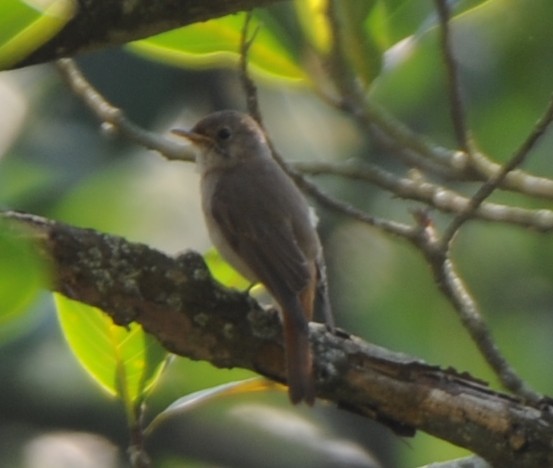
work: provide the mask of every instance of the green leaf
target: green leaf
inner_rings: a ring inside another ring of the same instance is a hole
[[[11,339],[20,332],[26,329],[26,325],[30,324],[29,306],[36,300],[37,296],[46,283],[47,277],[46,267],[30,241],[22,236],[20,231],[5,222],[0,221],[0,343]]]
[[[343,0],[334,4],[334,11],[339,22],[340,30],[340,38],[345,57],[357,76],[366,87],[377,77],[380,72],[385,43],[379,36],[385,22],[383,10],[378,0]],[[313,48],[324,58],[332,57],[336,44],[329,14],[331,12],[329,0],[296,0],[294,4],[298,18],[306,38]]]
[[[377,4],[377,0],[364,0],[362,3],[357,0],[344,0],[338,4],[341,8],[343,29],[344,31],[344,48],[347,54],[348,59],[357,75],[367,87],[378,75],[381,69],[383,52],[373,34],[372,30],[377,20],[369,21],[373,12],[379,13],[376,8]],[[375,15],[375,17],[382,20],[382,16]]]
[[[298,18],[304,33],[307,39],[310,43],[319,53],[326,54],[330,52],[332,48],[332,32],[326,14],[328,4],[328,0],[295,0],[294,4]]]
[[[226,286],[238,289],[244,290],[251,286],[251,282],[246,279],[224,260],[216,249],[212,248],[203,255],[211,273],[216,280]]]
[[[109,317],[99,309],[69,299],[56,293],[54,297],[60,323],[65,337],[78,361],[100,386],[111,394],[119,397],[125,404],[127,409],[131,408],[141,401],[146,393],[156,382],[159,377],[168,354],[154,338],[144,332],[139,325],[132,323],[127,328],[115,325]]]
[[[422,2],[419,0],[380,0],[386,12],[385,16],[387,24],[386,30],[387,34],[387,48],[406,38],[420,31],[421,27],[429,26],[427,21],[435,12],[434,6],[432,2]]]
[[[543,58],[551,55],[549,44],[553,39],[553,31],[543,19],[553,16],[553,3],[549,0],[534,0],[530,9],[524,1],[489,0],[475,7],[474,2],[462,2],[463,6],[474,6],[460,14],[455,10],[456,15],[450,24],[454,34],[455,55],[459,65],[461,83],[469,125],[479,148],[492,155],[498,162],[504,160],[523,140],[535,123],[549,97],[553,71],[552,62]],[[441,144],[454,145],[450,123],[445,71],[440,46],[439,29],[434,18],[433,26],[393,50],[388,68],[372,89],[372,98],[383,104],[388,111],[427,134],[439,136]],[[549,171],[548,148],[539,144],[529,164],[542,164],[537,171]],[[506,11],[510,11],[503,21],[496,21]],[[539,157],[541,150],[544,157]]]
[[[432,2],[428,2],[417,0],[379,0],[380,5],[378,9],[384,14],[381,17],[385,22],[382,28],[376,27],[372,22],[372,31],[376,36],[376,29],[380,30],[377,34],[383,45],[387,48],[410,36],[423,32],[427,29],[435,24],[436,18],[435,7]],[[458,16],[491,0],[462,0],[460,1],[452,2],[451,12],[453,16]]]
[[[238,63],[241,36],[246,13],[242,13],[200,23],[193,24],[186,27],[167,32],[147,39],[134,42],[128,46],[132,51],[151,58],[176,65],[194,68],[204,68],[220,66],[234,66]],[[252,71],[262,77],[280,80],[290,80],[298,82],[305,80],[306,76],[284,44],[283,38],[273,33],[267,22],[264,23],[254,17],[251,22],[250,31],[254,31],[256,27],[260,28],[249,53],[249,65]]]
[[[26,2],[19,0],[3,0],[0,4],[0,69],[5,69],[22,60],[32,52],[50,39],[70,20],[74,13],[75,5],[74,0],[49,0],[40,2],[41,7],[31,5],[32,2]]]

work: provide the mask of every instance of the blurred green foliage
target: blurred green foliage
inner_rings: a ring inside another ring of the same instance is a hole
[[[201,228],[196,191],[189,168],[159,160],[119,141],[102,141],[96,134],[95,124],[60,84],[54,84],[50,71],[41,70],[42,87],[36,84],[29,104],[34,110],[20,130],[22,138],[0,158],[0,203],[81,225],[116,233],[172,251],[187,248],[207,250],[209,244]],[[496,385],[494,378],[433,281],[429,268],[411,246],[322,210],[320,217],[335,312],[340,326],[378,344],[419,356],[434,363],[467,371]],[[468,122],[477,143],[496,162],[503,162],[523,140],[546,105],[553,81],[552,35],[553,2],[549,0],[469,0],[450,2],[454,8],[453,36],[468,113]],[[405,169],[376,147],[339,112],[320,103],[312,89],[321,85],[321,70],[312,60],[315,53],[326,57],[334,43],[322,0],[299,0],[255,13],[253,28],[260,27],[251,51],[251,68],[255,78],[263,77],[260,88],[261,106],[269,129],[290,159],[313,159],[327,154],[331,139],[334,159],[370,161],[403,175]],[[166,130],[175,119],[190,124],[212,109],[244,106],[234,76],[244,15],[236,15],[177,30],[127,46],[136,56],[108,53],[82,59],[83,68],[105,84],[105,92],[116,102],[133,102],[156,93],[160,106],[130,116]],[[543,357],[551,353],[553,246],[549,236],[512,227],[480,222],[467,225],[458,237],[453,254],[462,275],[483,310],[502,351],[522,375],[541,392],[553,394],[553,380]],[[442,146],[455,147],[450,121],[445,76],[432,1],[413,0],[378,0],[355,3],[343,0],[341,15],[350,24],[348,61],[366,87],[368,95],[409,126]],[[0,368],[8,402],[31,397],[18,394],[19,386],[29,388],[28,380],[15,378],[11,369],[24,367],[23,352],[39,355],[45,346],[60,339],[51,321],[42,335],[23,325],[44,273],[29,248],[0,226],[0,335],[19,339],[4,346],[7,369]],[[375,451],[385,466],[412,466],[461,456],[464,451],[422,434],[407,445],[368,423],[321,405],[316,416],[308,415],[327,431]],[[191,459],[224,463],[205,454],[216,445],[227,457],[238,450],[229,440],[245,443],[251,455],[264,452],[233,426],[231,396],[228,405],[191,410],[181,418],[188,425]],[[219,371],[207,364],[178,359],[169,366],[148,401],[152,416],[183,395],[251,376],[247,371]],[[408,222],[417,203],[399,199],[358,182],[323,177],[316,181],[327,191],[379,216]],[[0,49],[26,27],[22,3],[13,0],[9,30],[0,5]],[[546,135],[524,168],[544,176],[553,175],[550,153],[553,149],[553,137]],[[75,326],[73,348],[89,343],[90,365],[101,364],[99,350],[91,350],[107,340],[88,333],[98,326],[83,323]],[[241,289],[247,287],[211,252],[206,255],[211,268],[221,281]],[[551,207],[550,201],[528,199],[519,195],[496,193],[493,200],[528,207]],[[263,397],[249,396],[250,401],[264,401],[287,409],[286,396],[271,392]],[[115,352],[108,354],[110,377],[100,379],[113,390],[117,390],[113,376]],[[63,393],[74,397],[78,408],[88,404],[70,384]],[[205,451],[194,451],[204,428],[209,437]],[[431,213],[439,229],[449,218],[445,214]],[[455,188],[469,195],[478,187],[458,184]],[[129,78],[122,86],[112,78],[117,72]],[[208,413],[217,422],[224,413],[228,426],[213,424]],[[97,416],[118,421],[109,410]],[[28,338],[14,333],[18,328],[27,330]],[[79,315],[67,309],[67,322]],[[34,48],[45,36],[35,36]],[[143,391],[135,384],[133,396]],[[113,325],[104,323],[104,332]]]
[[[121,399],[127,411],[128,418],[132,421],[137,408],[141,405],[146,394],[155,384],[159,378],[168,352],[152,337],[144,332],[139,325],[132,323],[125,328],[114,324],[110,318],[99,309],[69,299],[59,294],[55,294],[55,302],[61,327],[68,344],[80,363],[102,388]]]
[[[53,37],[73,16],[75,5],[73,0],[51,0],[43,1],[3,0],[0,4],[0,70],[8,67],[20,61],[44,43]]]
[[[215,248],[209,250],[205,253],[204,257],[209,268],[213,273],[214,277],[221,283],[233,288],[243,290],[247,289],[251,284],[248,280],[243,277],[227,263],[222,258]]]
[[[132,43],[128,46],[131,50],[147,57],[163,61],[171,64],[195,68],[220,66],[223,64],[237,66],[240,54],[240,41],[246,13],[241,13],[214,20],[195,24]],[[277,23],[268,16],[253,17],[250,31],[258,30],[251,48],[249,65],[258,73],[264,76],[294,81],[302,81],[305,77],[305,73],[295,60],[281,34]]]
[[[0,345],[15,339],[22,333],[27,330],[34,321],[35,311],[31,308],[43,288],[47,286],[47,269],[31,241],[25,238],[24,230],[0,220]]]

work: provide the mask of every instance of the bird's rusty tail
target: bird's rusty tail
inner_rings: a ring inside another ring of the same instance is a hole
[[[284,327],[286,354],[286,359],[290,400],[294,405],[303,401],[310,406],[314,404],[315,398],[315,390],[313,366],[313,357],[309,337],[309,322],[313,317],[317,284],[317,278],[314,270],[311,275],[311,281],[300,293],[287,302],[287,306],[284,310]]]
[[[285,346],[288,384],[289,388],[289,398],[293,404],[297,404],[303,401],[310,406],[314,404],[315,398],[315,393],[313,373],[313,362],[311,349],[309,339],[309,331],[307,319],[304,315],[299,321],[297,315],[287,310],[284,314],[284,324]]]

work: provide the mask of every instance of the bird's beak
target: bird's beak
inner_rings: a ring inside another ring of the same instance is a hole
[[[195,146],[199,146],[202,147],[207,146],[212,144],[211,139],[203,135],[194,132],[181,129],[172,129],[170,133],[183,137],[190,142]]]

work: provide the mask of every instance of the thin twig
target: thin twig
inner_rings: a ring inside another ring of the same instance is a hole
[[[248,64],[248,55],[257,31],[257,29],[251,39],[248,39],[250,21],[251,23],[252,13],[248,11],[242,31],[240,46],[240,53],[239,74],[246,100],[248,112],[264,131],[267,142],[274,158],[288,175],[295,179],[300,176],[289,166],[276,150],[268,133],[263,123],[262,113],[260,109],[256,85],[249,75]]]
[[[76,64],[72,59],[60,59],[55,63],[61,75],[71,89],[97,117],[102,123],[102,127],[108,131],[115,131],[136,143],[149,149],[157,151],[170,160],[194,161],[194,155],[190,151],[189,147],[163,137],[156,133],[147,131],[127,119],[123,112],[106,100],[104,96],[96,90],[84,76]]]
[[[398,237],[411,240],[415,238],[417,234],[417,230],[415,227],[402,223],[382,218],[376,217],[356,208],[349,204],[329,196],[319,189],[318,186],[312,183],[304,177],[298,174],[294,178],[297,184],[307,193],[319,203],[329,209],[340,214],[348,216],[352,219],[376,228],[385,233],[391,234]]]
[[[368,97],[364,97],[360,100],[343,102],[334,101],[337,109],[344,112],[355,120],[361,128],[371,135],[375,135],[377,143],[389,150],[390,155],[397,157],[426,172],[440,174],[448,179],[466,181],[481,181],[488,180],[501,170],[501,165],[496,163],[483,153],[479,151],[474,151],[470,158],[461,151],[456,151],[439,145],[431,139],[412,130]],[[553,199],[553,180],[527,173],[518,169],[508,173],[502,180],[500,186],[503,189],[542,199]]]
[[[487,326],[480,314],[476,303],[472,298],[454,269],[454,265],[448,257],[448,249],[443,249],[439,238],[434,231],[431,221],[422,213],[418,213],[418,219],[419,223],[418,236],[410,239],[420,249],[433,269],[435,277],[443,293],[452,304],[460,318],[483,355],[506,387],[533,400],[540,399],[538,395],[526,386],[524,382],[514,371],[502,355],[495,344]],[[370,114],[371,108],[364,96],[356,90],[355,84],[351,89],[344,90],[341,81],[336,84],[341,91],[344,104],[356,118],[363,122],[370,128],[374,122],[374,116]],[[334,10],[329,10],[329,20],[334,33],[334,40],[340,33],[340,28]],[[443,157],[443,161],[450,165],[454,162],[463,164],[458,166],[464,174],[468,158],[465,153],[457,162],[453,157]],[[409,131],[403,132],[403,127],[392,124],[391,129],[396,132],[398,128],[409,137],[414,135]],[[424,148],[428,147],[428,142],[416,137],[413,141]],[[338,47],[335,53],[341,53]]]
[[[473,148],[470,157],[466,152],[453,150],[439,145],[431,139],[412,130],[363,93],[354,93],[350,90],[338,99],[330,96],[319,89],[319,93],[325,102],[352,117],[364,131],[373,136],[376,142],[388,150],[392,156],[402,160],[410,166],[454,180],[471,181],[487,181],[501,170],[501,166],[493,161],[483,153]],[[516,170],[508,173],[500,182],[501,188],[538,198],[553,199],[553,180]],[[471,146],[470,136],[467,135],[468,146]]]
[[[539,140],[544,134],[553,119],[553,95],[552,93],[547,108],[543,114],[536,123],[532,131],[526,139],[514,153],[510,160],[491,178],[484,184],[480,188],[472,198],[469,205],[466,210],[454,219],[446,231],[443,237],[443,241],[444,246],[449,244],[462,225],[468,220],[473,217],[475,212],[486,199],[497,189],[508,174],[522,164],[528,156]]]
[[[309,181],[300,173],[291,167],[277,150],[263,125],[262,116],[257,95],[257,88],[249,75],[248,68],[248,54],[253,38],[248,40],[248,30],[251,18],[249,13],[242,29],[241,44],[240,77],[245,95],[249,112],[264,130],[268,144],[275,159],[283,169],[296,183],[299,187],[324,206],[332,210],[348,216],[358,221],[377,228],[387,233],[406,238],[413,238],[416,234],[416,230],[408,225],[372,216],[344,202],[335,199],[326,194],[318,187]]]
[[[341,98],[334,98],[325,94],[319,89],[320,94],[325,102],[353,117],[355,121],[381,145],[389,149],[391,154],[406,162],[412,167],[416,167],[427,172],[439,174],[449,179],[478,181],[487,180],[501,170],[501,166],[482,153],[474,149],[464,118],[464,111],[459,89],[456,66],[449,44],[449,34],[447,34],[448,43],[446,56],[451,65],[452,70],[449,74],[451,78],[450,85],[453,103],[452,108],[457,116],[453,118],[463,147],[471,151],[470,157],[466,151],[456,151],[440,146],[430,139],[413,131],[360,91],[354,80],[348,80],[352,87],[346,90],[336,84],[343,92]],[[512,171],[500,180],[501,188],[521,193],[530,196],[548,199],[553,199],[553,180],[544,177],[540,177],[520,171]],[[334,29],[334,36],[340,39],[339,26],[332,8],[329,12],[329,23]],[[333,54],[339,53],[336,46]],[[343,75],[338,77],[343,81]]]
[[[443,150],[409,129],[379,106],[366,98],[366,94],[353,73],[346,59],[346,52],[343,37],[343,28],[340,22],[337,2],[329,2],[327,9],[327,16],[328,24],[332,32],[333,44],[330,56],[328,69],[332,80],[340,95],[340,108],[354,117],[357,122],[367,131],[387,147],[392,146],[391,155],[403,159],[413,167],[452,177],[457,177],[465,172],[466,164],[465,158],[450,150]]]
[[[369,183],[389,191],[395,196],[424,203],[443,212],[457,214],[464,212],[469,206],[470,198],[462,195],[455,191],[430,182],[421,177],[400,177],[375,165],[364,163],[337,163],[316,161],[292,163],[292,167],[305,175],[327,175],[338,176]],[[548,209],[530,209],[488,202],[483,202],[474,213],[474,217],[484,221],[505,223],[527,228],[529,227],[542,232],[549,232],[553,230],[553,211]]]
[[[257,98],[257,88],[255,83],[248,74],[248,60],[249,52],[259,31],[260,26],[258,25],[249,38],[249,30],[251,21],[253,17],[253,12],[248,10],[241,33],[240,50],[239,76],[245,93],[248,112],[259,124],[263,128],[262,114],[261,114]]]
[[[143,424],[144,412],[144,404],[141,403],[136,405],[133,409],[135,416],[130,426],[130,443],[127,451],[132,468],[152,468],[152,462],[146,450],[145,445]]]
[[[543,397],[534,391],[517,373],[498,348],[492,336],[491,331],[482,316],[476,303],[462,280],[456,271],[453,263],[448,257],[441,265],[439,273],[441,288],[454,305],[460,318],[476,344],[480,352],[497,375],[504,387],[516,394],[530,401],[537,402]]]
[[[86,79],[72,59],[62,59],[56,62],[61,74],[72,90],[99,119],[104,124],[112,126],[115,131],[138,144],[159,152],[169,160],[175,160],[194,161],[194,156],[189,151],[188,147],[164,138],[155,133],[146,131],[129,121],[122,111],[108,102]],[[363,212],[345,203],[335,200],[322,192],[315,186],[302,178],[300,174],[290,168],[273,148],[275,157],[298,183],[303,188],[327,207],[352,217],[360,221],[398,236],[409,236],[412,230],[409,226],[370,216]],[[248,99],[252,104],[253,108],[258,107],[255,84],[248,91]],[[268,141],[272,148],[272,143]]]
[[[145,132],[126,120],[120,110],[115,108],[104,99],[82,76],[72,61],[63,61],[58,65],[68,80],[71,87],[87,104],[98,116],[102,121],[107,123],[132,140],[149,148],[158,150],[170,159],[185,159],[182,146],[171,143],[171,147],[179,149],[173,153],[164,147],[165,140],[152,139],[150,132]],[[384,231],[413,241],[419,230],[408,225],[403,224],[370,216],[362,211],[334,199],[321,192],[318,188],[284,163],[278,152],[274,151],[275,157],[303,189],[324,205]],[[254,85],[248,92],[249,103],[259,109],[256,90]],[[252,42],[244,39],[242,51],[244,63],[247,63],[247,53]],[[426,255],[430,255],[431,249],[427,246],[423,250]],[[436,275],[439,280],[447,279],[448,275],[442,274],[442,276]],[[510,388],[523,388],[523,384],[518,386],[510,384]],[[458,281],[458,276],[452,276],[451,283]],[[244,66],[242,73],[247,77],[247,66]],[[442,265],[447,266],[445,260]],[[464,303],[458,300],[459,305]],[[464,307],[469,307],[465,303]]]
[[[543,397],[528,386],[510,365],[497,346],[492,336],[491,331],[482,316],[475,300],[457,272],[454,264],[449,257],[449,251],[443,249],[441,240],[436,233],[430,220],[422,213],[417,213],[417,218],[420,226],[419,237],[413,242],[423,253],[432,268],[436,283],[444,295],[456,310],[458,316],[482,355],[497,376],[504,387],[529,401],[538,402]]]
[[[472,153],[472,140],[469,129],[466,123],[466,114],[463,101],[457,63],[455,59],[451,40],[450,19],[450,14],[447,0],[435,0],[436,10],[437,10],[440,23],[441,39],[441,45],[447,74],[448,94],[449,94],[451,118],[457,142],[462,151],[469,155]]]

